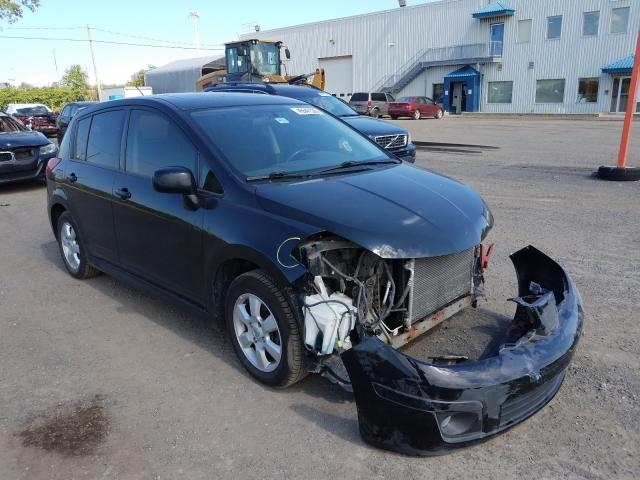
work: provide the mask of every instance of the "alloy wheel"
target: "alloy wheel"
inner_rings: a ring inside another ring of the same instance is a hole
[[[65,261],[71,270],[78,271],[80,264],[80,245],[79,245],[76,233],[72,225],[68,222],[64,222],[61,227],[60,234],[60,240]]]
[[[282,356],[282,337],[276,319],[266,304],[257,296],[250,293],[239,295],[233,307],[233,325],[237,341],[246,359],[261,372],[272,372],[279,366]]]

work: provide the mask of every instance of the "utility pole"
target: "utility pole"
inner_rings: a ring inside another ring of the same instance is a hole
[[[58,83],[60,79],[58,71],[57,61],[56,57],[55,48],[53,50],[53,56],[55,69],[56,75],[56,83]]]
[[[200,57],[200,47],[199,24],[199,14],[196,10],[189,13],[188,17],[193,18],[194,26],[194,43],[196,51],[196,55]]]
[[[98,100],[102,102],[102,98],[101,86],[98,74],[94,52],[93,47],[91,32],[89,25],[87,25],[88,41],[93,65],[94,75],[98,92]]]

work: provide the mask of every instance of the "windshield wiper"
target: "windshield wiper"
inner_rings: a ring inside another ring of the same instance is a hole
[[[266,175],[252,176],[247,177],[245,181],[250,182],[268,180],[274,180],[294,178],[304,178],[309,175],[294,172],[290,172],[276,171],[277,172],[272,172]]]
[[[334,166],[318,170],[312,172],[313,175],[328,173],[345,169],[354,167],[385,164],[394,163],[394,164],[403,163],[399,160],[391,159],[386,159],[384,160],[379,160],[357,161],[346,161]]]

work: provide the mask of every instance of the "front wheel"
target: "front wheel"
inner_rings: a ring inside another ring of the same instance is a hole
[[[416,120],[420,120],[421,118],[421,114],[420,110],[416,110],[413,115],[413,119]]]
[[[372,117],[377,119],[381,117],[380,110],[378,108],[374,108],[371,113],[371,115]]]
[[[279,387],[287,387],[301,380],[307,374],[304,365],[304,349],[299,325],[290,296],[277,286],[273,279],[264,272],[257,269],[241,275],[234,280],[229,288],[226,299],[226,327],[235,351],[243,366],[253,377],[270,386]]]

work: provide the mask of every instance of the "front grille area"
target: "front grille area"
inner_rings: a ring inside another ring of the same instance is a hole
[[[397,135],[378,136],[374,138],[377,144],[386,149],[392,150],[405,147],[407,144],[407,135],[401,134]]]
[[[434,257],[414,259],[414,271],[413,286],[409,298],[412,323],[416,322],[440,309],[455,300],[470,292],[472,287],[472,275],[476,249],[472,248],[456,254]]]
[[[501,408],[500,415],[500,427],[505,427],[530,415],[546,404],[559,388],[564,376],[564,371],[541,385],[536,385],[528,391],[523,393],[515,393],[504,402]]]
[[[38,149],[34,148],[17,148],[13,150],[16,161],[31,161],[37,158]]]

